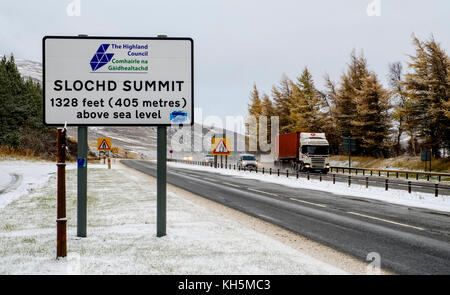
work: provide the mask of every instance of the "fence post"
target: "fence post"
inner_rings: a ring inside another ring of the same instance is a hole
[[[365,181],[366,187],[367,189],[369,185],[369,177],[365,177]]]
[[[320,183],[322,180],[322,173],[320,171],[319,176]]]
[[[420,174],[416,173],[416,180],[418,180],[418,175]]]
[[[272,168],[269,168],[269,174],[272,175]]]
[[[400,177],[399,176],[399,172],[396,172],[396,178]]]
[[[66,134],[66,129],[57,128],[57,133],[57,217],[56,221],[57,225],[57,257],[67,257],[67,229],[66,206],[66,191],[65,168]]]
[[[351,186],[351,175],[349,175],[348,178],[348,186]]]
[[[408,181],[408,193],[411,193],[411,181]]]
[[[298,180],[299,176],[299,173],[297,169],[296,173],[296,177]]]
[[[438,197],[438,185],[436,182],[435,187],[435,197]]]
[[[265,170],[264,172],[264,167],[262,167],[262,174],[264,174]]]
[[[408,179],[408,173],[406,173],[405,178]]]
[[[430,176],[431,175],[427,174],[427,181],[430,181]]]
[[[286,173],[287,177],[289,177],[289,170],[287,168]]]
[[[277,169],[277,175],[280,176],[280,169]]]
[[[308,170],[307,173],[307,180],[310,180],[310,174]]]
[[[335,184],[335,174],[332,174],[333,184]]]
[[[385,179],[385,190],[388,191],[388,179]]]

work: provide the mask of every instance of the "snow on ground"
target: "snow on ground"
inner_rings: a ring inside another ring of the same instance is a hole
[[[116,164],[112,170],[105,169],[106,165],[89,165],[88,178],[88,238],[76,238],[76,169],[67,169],[67,178],[68,258],[56,260],[56,175],[52,175],[48,183],[39,189],[32,190],[0,209],[0,274],[344,274],[345,272],[291,248],[274,239],[245,227],[236,221],[230,220],[173,193],[168,190],[167,237],[156,238],[155,212],[156,200],[156,184],[147,177],[132,173]],[[38,165],[22,163],[15,170],[27,175],[24,170]],[[31,173],[35,178],[48,179],[47,174],[39,172],[35,174]],[[55,172],[55,164],[50,165]],[[75,164],[68,167],[75,168]]]
[[[390,203],[439,211],[450,212],[450,196],[442,196],[436,197],[432,194],[419,192],[415,192],[409,193],[405,190],[390,189],[387,191],[380,187],[371,187],[367,188],[363,185],[353,184],[349,187],[345,182],[337,182],[333,185],[331,181],[307,180],[304,178],[296,179],[296,177],[291,177],[272,175],[245,171],[241,171],[225,169],[217,169],[210,167],[199,166],[172,162],[168,162],[168,166],[197,170],[208,171],[213,173],[217,173],[259,180],[299,188],[324,191],[332,193],[339,197],[339,195],[346,195],[383,201]]]
[[[56,173],[56,164],[49,162],[14,160],[8,160],[4,161],[0,161],[0,191],[6,190],[0,195],[0,210],[11,202],[29,191],[36,189],[46,183],[51,175]],[[15,178],[17,182],[13,182]]]

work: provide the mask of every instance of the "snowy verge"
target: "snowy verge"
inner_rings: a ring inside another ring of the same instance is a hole
[[[56,175],[51,176],[47,184],[24,195],[4,208],[0,217],[0,274],[253,274],[346,274],[342,270],[296,250],[270,237],[255,231],[184,198],[169,189],[167,201],[167,236],[156,239],[156,183],[138,173],[132,173],[118,165],[113,165],[111,170],[104,169],[105,165],[88,165],[88,219],[87,238],[76,238],[76,169],[67,169],[66,186],[68,230],[67,236],[68,258],[55,260],[56,240]]]
[[[28,192],[41,186],[47,182],[50,176],[56,172],[56,167],[55,163],[35,161],[13,160],[9,160],[5,161],[0,161],[0,190],[5,190],[0,196],[0,210],[10,203]],[[13,181],[13,174],[17,177],[15,184]],[[7,185],[12,184],[11,187]]]
[[[333,185],[331,181],[307,180],[303,178],[297,179],[294,177],[279,176],[245,171],[240,171],[225,169],[218,169],[210,167],[199,166],[172,162],[168,162],[168,165],[174,167],[195,170],[206,171],[214,173],[264,181],[292,187],[323,191],[332,193],[339,197],[339,195],[344,195],[377,200],[394,204],[446,212],[450,212],[450,196],[443,196],[435,197],[434,194],[418,192],[409,193],[405,190],[390,189],[387,191],[380,187],[371,187],[367,188],[361,185],[353,184],[349,187],[345,182],[337,182]]]

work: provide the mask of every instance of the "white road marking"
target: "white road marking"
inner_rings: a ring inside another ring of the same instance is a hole
[[[419,230],[425,230],[424,228],[413,226],[396,222],[380,218],[375,217],[362,214],[354,212],[347,212],[347,213],[359,216],[364,217],[371,219],[372,219],[389,223],[397,225],[411,228]]]
[[[302,200],[294,198],[288,198],[295,201],[304,203],[320,207],[327,207],[326,205],[315,203]]]
[[[278,197],[280,197],[276,194],[267,192],[258,190],[256,189],[248,188],[248,190],[249,190],[261,193],[272,195]]]
[[[241,186],[226,182],[223,182],[224,184],[239,188],[243,188]]]

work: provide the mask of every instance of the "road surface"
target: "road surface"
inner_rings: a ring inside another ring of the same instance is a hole
[[[450,274],[450,214],[423,209],[391,204],[383,202],[313,190],[301,189],[233,176],[228,176],[215,173],[178,168],[168,166],[167,181],[171,184],[206,198],[282,227],[342,252],[349,254],[365,262],[370,252],[377,252],[381,258],[381,268],[400,274]],[[154,162],[123,160],[122,163],[152,176],[156,176],[156,166]]]

